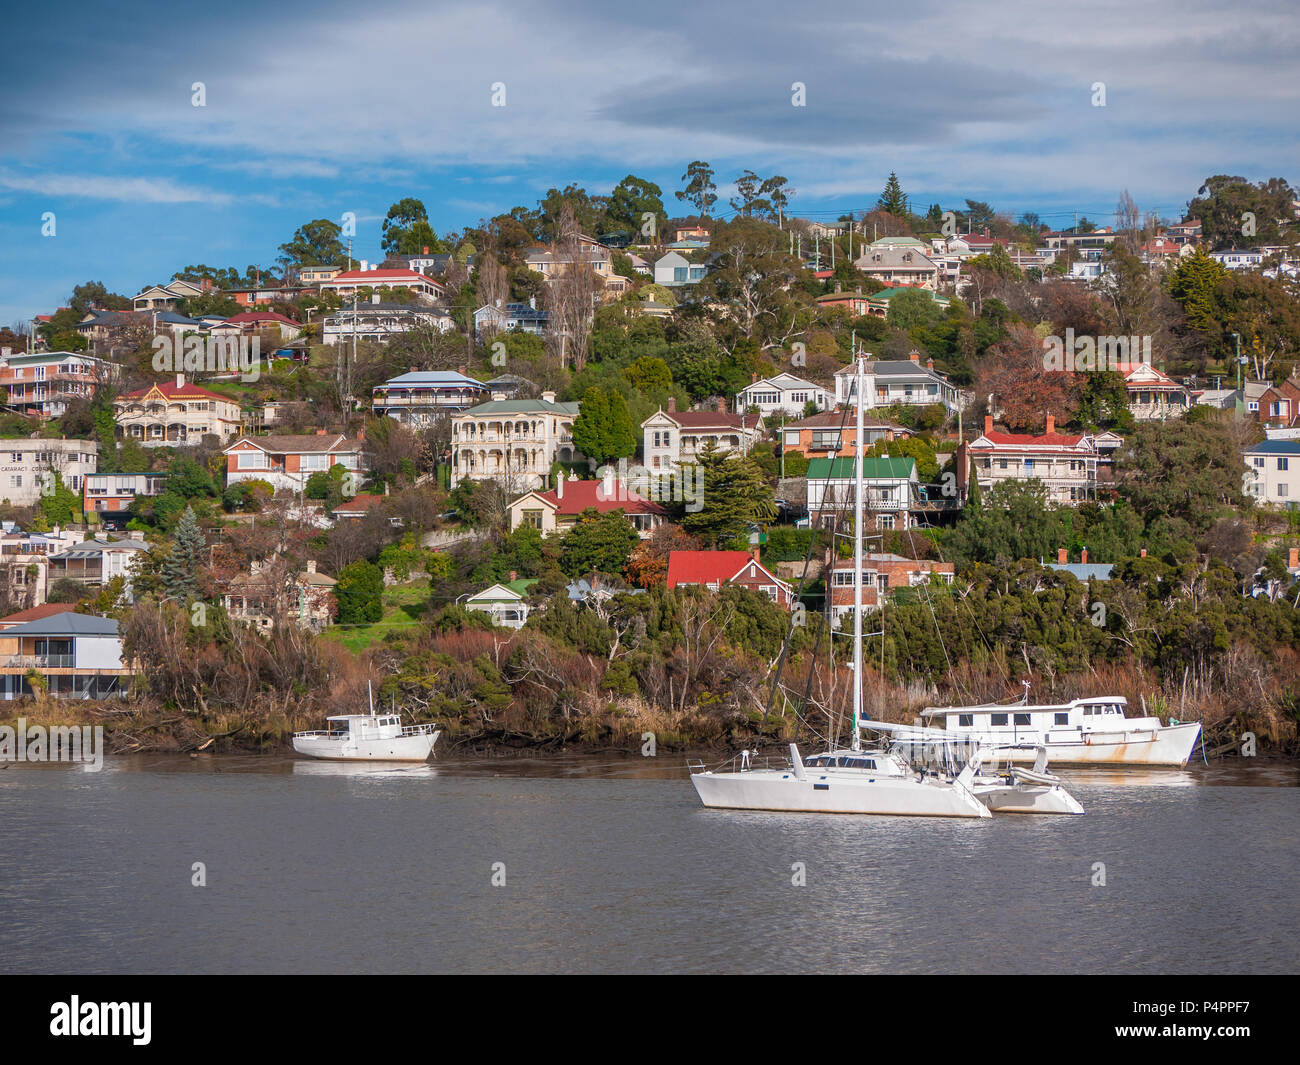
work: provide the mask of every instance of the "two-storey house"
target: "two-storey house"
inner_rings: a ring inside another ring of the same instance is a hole
[[[1092,436],[1057,433],[1053,416],[1047,415],[1045,433],[1041,435],[1004,433],[994,430],[992,416],[986,416],[983,434],[967,446],[969,473],[977,479],[982,490],[1007,480],[1038,480],[1046,487],[1049,501],[1062,504],[1076,504],[1096,498],[1099,452]]]
[[[326,472],[339,464],[359,482],[370,461],[363,449],[364,438],[351,439],[342,434],[332,434],[320,429],[315,435],[242,436],[222,451],[227,459],[227,484],[250,480],[265,480],[278,491],[301,492],[313,473]]]
[[[700,453],[711,445],[720,452],[729,452],[738,456],[748,454],[761,435],[761,418],[754,414],[733,414],[726,411],[725,400],[720,400],[714,411],[677,411],[675,398],[669,397],[667,410],[661,409],[642,422],[644,463],[653,475],[674,472],[681,464],[694,462]]]
[[[580,410],[577,402],[556,402],[555,392],[545,390],[539,399],[493,400],[453,415],[451,419],[452,466],[450,483],[453,488],[463,480],[500,480],[515,489],[529,490],[542,487],[554,463],[574,463],[580,458],[572,440],[572,426]]]
[[[177,374],[174,380],[155,383],[148,387],[123,394],[113,402],[118,437],[136,440],[143,446],[180,446],[201,441],[204,436],[212,435],[221,442],[238,433],[241,425],[241,409],[234,400],[186,381],[184,374]]]

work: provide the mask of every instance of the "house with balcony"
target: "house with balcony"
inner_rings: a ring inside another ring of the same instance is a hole
[[[756,414],[734,414],[727,412],[725,400],[719,400],[714,411],[677,411],[675,398],[669,397],[667,409],[661,409],[642,422],[644,463],[653,475],[669,474],[677,470],[680,465],[694,462],[702,451],[711,445],[717,450],[739,456],[748,454],[762,434],[761,417]]]
[[[74,400],[92,398],[100,382],[108,382],[120,374],[120,367],[86,354],[66,352],[47,352],[22,355],[0,355],[0,394],[5,405],[23,414],[39,416],[44,419],[60,417],[67,412],[68,406]]]
[[[136,496],[154,497],[160,495],[164,489],[167,473],[99,473],[86,475],[83,480],[82,491],[83,500],[82,507],[84,514],[94,513],[108,519],[125,517]]]
[[[36,608],[45,604],[50,586],[50,567],[49,556],[70,547],[81,539],[81,533],[71,533],[58,527],[48,533],[25,532],[10,522],[6,522],[0,536],[0,581],[11,603]],[[38,615],[20,620],[30,620]]]
[[[498,480],[512,489],[525,491],[543,487],[555,462],[572,464],[583,458],[573,445],[572,428],[580,410],[577,402],[556,402],[555,392],[545,390],[539,399],[492,400],[451,416],[452,464],[450,486],[454,489],[462,480]]]
[[[888,596],[906,588],[924,588],[932,583],[951,585],[955,579],[955,563],[913,559],[887,552],[866,552],[863,557],[861,576],[863,609],[864,614],[879,610]],[[832,627],[851,628],[856,594],[856,571],[852,558],[831,560],[827,584]]]
[[[163,311],[174,310],[181,300],[199,296],[215,287],[211,281],[196,283],[180,280],[173,280],[165,286],[149,286],[133,298],[133,309],[137,311]]]
[[[645,498],[614,477],[612,471],[600,480],[578,480],[575,473],[568,478],[558,477],[555,489],[548,491],[533,490],[516,499],[509,507],[509,527],[512,532],[522,526],[536,528],[545,536],[566,533],[590,509],[600,514],[620,512],[644,539],[664,522],[667,512],[659,503]]]
[[[186,381],[184,374],[176,374],[174,381],[158,382],[147,387],[123,394],[114,401],[116,428],[118,438],[134,440],[146,447],[179,446],[200,442],[204,436],[215,436],[219,443],[237,434],[241,425],[241,409],[234,400]]]
[[[332,434],[320,429],[315,435],[296,435],[242,436],[222,451],[227,459],[227,485],[249,480],[267,480],[277,491],[302,492],[311,475],[318,472],[327,472],[336,465],[343,466],[359,483],[365,470],[369,468],[369,461],[363,449],[364,438],[351,439],[342,434]]]
[[[670,551],[666,582],[669,589],[682,587],[701,586],[715,593],[728,584],[750,589],[764,595],[788,610],[793,608],[795,597],[793,585],[773,574],[760,560],[758,548],[752,552],[740,551]]]
[[[1136,420],[1144,421],[1159,420],[1185,415],[1194,403],[1191,391],[1146,361],[1117,365],[1117,371],[1123,375],[1128,398],[1128,408]]]
[[[297,339],[303,332],[304,327],[301,323],[276,312],[264,311],[246,311],[226,318],[223,324],[226,328],[237,327],[242,334],[273,334],[272,339],[283,343]]]
[[[1036,480],[1044,484],[1050,502],[1072,505],[1095,499],[1097,494],[1099,453],[1095,440],[1092,436],[1057,433],[1053,416],[1047,415],[1045,433],[1041,435],[1004,433],[994,430],[992,416],[986,416],[984,432],[966,447],[968,472],[959,470],[959,479],[963,494],[970,475],[975,476],[982,490],[1007,480]]]
[[[903,243],[904,238],[881,239],[869,246],[853,264],[856,269],[868,277],[881,282],[887,286],[909,286],[933,290],[938,287],[940,268],[926,253],[925,246],[919,240],[914,243]]]
[[[406,290],[418,299],[428,302],[444,302],[448,293],[446,285],[431,276],[409,269],[369,269],[369,263],[363,261],[361,269],[341,272],[331,279],[320,283],[319,288],[322,293],[331,292],[349,302],[364,289],[375,290],[386,288]]]
[[[372,390],[372,410],[378,416],[386,415],[411,426],[426,427],[439,415],[458,413],[481,403],[490,397],[489,386],[460,372],[444,371],[412,371],[390,379]]]
[[[908,457],[868,457],[863,459],[864,515],[867,528],[877,530],[901,530],[913,527],[918,523],[913,511],[922,495],[915,459]],[[807,475],[807,508],[812,524],[828,527],[834,522],[837,514],[851,518],[854,508],[856,481],[855,461],[851,458],[815,458],[810,460]]]
[[[846,417],[844,411],[825,411],[797,421],[786,423],[781,430],[782,451],[786,454],[798,453],[808,458],[821,457],[852,457],[856,452],[857,430],[855,412],[850,411]],[[909,438],[913,434],[909,429],[883,420],[864,418],[864,448],[868,449],[881,440],[890,441]]]
[[[933,359],[928,357],[923,364],[919,352],[912,352],[907,360],[866,360],[865,405],[868,409],[898,405],[919,405],[942,404],[951,414],[963,408],[966,396],[942,374],[935,370]],[[853,402],[856,392],[856,368],[849,364],[834,373],[836,405],[848,405]]]
[[[1300,502],[1300,439],[1268,439],[1243,450],[1245,467],[1244,492],[1259,502],[1292,509]]]
[[[455,329],[455,321],[448,311],[433,304],[385,302],[376,294],[370,301],[360,304],[354,309],[348,306],[322,319],[322,342],[328,346],[352,342],[354,335],[357,340],[386,344],[394,338],[417,329],[431,329],[444,333]]]
[[[0,699],[11,700],[34,696],[29,674],[41,676],[49,696],[56,698],[101,699],[124,694],[130,678],[137,672],[124,661],[117,620],[65,611],[0,628]]]
[[[138,553],[149,550],[142,533],[134,533],[127,538],[115,540],[95,538],[76,543],[49,556],[50,567],[49,582],[51,587],[60,580],[70,580],[88,587],[102,587],[117,577],[129,578],[131,567]]]
[[[736,408],[739,413],[755,409],[764,417],[781,414],[797,417],[802,416],[809,402],[814,403],[818,410],[826,410],[834,404],[833,394],[821,386],[787,373],[781,373],[759,381],[755,373],[752,383],[737,393]]]

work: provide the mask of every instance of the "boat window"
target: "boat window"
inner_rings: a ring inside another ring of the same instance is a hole
[[[1031,722],[1031,715],[1027,713],[1016,713],[1014,716],[1014,723],[1018,726],[1029,726]]]
[[[995,713],[991,715],[991,724],[994,726],[1006,726],[1008,723],[1008,715],[1005,713]]]
[[[973,714],[958,714],[958,725],[961,727],[973,727]]]
[[[1069,721],[1069,716],[1068,712],[1056,712],[1054,716],[1056,725],[1068,725]]]

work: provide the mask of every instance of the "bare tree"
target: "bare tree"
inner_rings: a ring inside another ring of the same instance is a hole
[[[602,284],[592,265],[592,248],[583,240],[571,207],[566,200],[558,218],[559,237],[552,249],[555,271],[549,282],[545,297],[550,316],[550,329],[553,341],[559,340],[562,366],[570,364],[576,373],[583,369],[587,360],[589,339],[595,304]]]

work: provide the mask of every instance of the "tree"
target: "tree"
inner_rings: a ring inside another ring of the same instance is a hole
[[[39,503],[39,507],[47,522],[53,525],[65,526],[79,518],[82,508],[81,497],[66,487],[60,473],[54,471],[44,476],[52,479],[52,485],[43,490]]]
[[[730,199],[730,205],[737,214],[749,217],[756,213],[762,215],[770,205],[767,201],[761,198],[760,187],[762,182],[758,175],[748,169],[735,179],[738,196]]]
[[[905,218],[908,214],[908,208],[907,199],[895,172],[891,171],[885,187],[877,203],[878,208],[896,217]]]
[[[1186,209],[1188,216],[1202,221],[1202,238],[1213,249],[1283,243],[1283,234],[1279,221],[1289,224],[1294,215],[1291,205],[1297,194],[1283,178],[1274,178],[1255,184],[1240,176],[1216,175],[1208,177]]]
[[[401,200],[391,206],[382,227],[382,248],[390,255],[415,255],[423,253],[426,249],[430,252],[441,252],[445,250],[429,223],[425,206],[421,200],[409,197]]]
[[[669,366],[663,359],[647,355],[641,356],[623,370],[623,375],[633,387],[643,394],[650,395],[666,393],[673,387],[673,377]]]
[[[711,440],[698,455],[697,462],[687,467],[684,475],[701,485],[700,509],[691,512],[681,503],[676,505],[680,512],[677,521],[685,532],[700,539],[710,548],[726,548],[740,541],[750,524],[771,520],[777,512],[772,492],[757,464],[750,457],[736,457],[729,452],[719,451]]]
[[[648,589],[654,586],[665,584],[670,554],[674,551],[697,550],[701,547],[696,539],[688,535],[678,525],[664,524],[655,529],[648,538],[640,541],[632,551],[625,570],[628,580],[637,587]]]
[[[976,391],[981,398],[993,395],[993,408],[1001,412],[1001,417],[1013,430],[1042,432],[1048,414],[1054,415],[1058,423],[1063,424],[1074,416],[1080,386],[1079,375],[1068,372],[1064,367],[1049,370],[1045,366],[1046,355],[1043,340],[1029,327],[1019,323],[1008,326],[1006,339],[992,347],[979,367],[976,377]]]
[[[187,506],[177,526],[172,547],[163,564],[161,573],[162,587],[167,598],[185,602],[198,596],[198,573],[206,546],[206,542],[192,508]]]
[[[575,449],[599,464],[635,454],[637,440],[624,397],[618,391],[607,392],[602,388],[593,386],[587,390],[579,406],[579,413],[573,424],[572,433]]]
[[[347,259],[347,251],[340,238],[341,226],[327,219],[317,219],[299,227],[290,241],[281,245],[279,249],[293,266],[300,267],[310,265],[340,265]]]
[[[666,213],[663,205],[661,188],[653,182],[629,174],[612,190],[607,210],[607,217],[610,225],[621,229],[630,235],[640,234],[647,214],[651,216],[654,226],[650,235],[657,238],[661,228],[666,222]]]
[[[592,252],[588,244],[582,240],[578,222],[570,205],[566,201],[560,210],[559,237],[553,249],[557,259],[566,264],[561,273],[551,279],[544,293],[550,316],[548,336],[560,355],[562,368],[569,362],[575,372],[581,372],[586,365],[593,314],[593,307],[602,285],[591,263]]]
[[[338,582],[334,589],[339,612],[338,619],[340,624],[364,624],[380,621],[383,615],[382,593],[383,589],[383,574],[378,566],[365,560],[359,560],[346,565],[339,573]]]
[[[684,184],[683,189],[675,193],[677,199],[691,203],[701,216],[708,216],[711,209],[717,200],[716,186],[713,180],[714,171],[705,161],[692,161],[680,179]]]
[[[915,288],[898,291],[889,301],[887,313],[887,322],[891,327],[906,331],[918,326],[927,327],[936,325],[944,319],[945,311],[935,300],[928,290]]]
[[[795,190],[789,187],[787,177],[775,175],[764,180],[758,191],[759,198],[768,204],[770,213],[776,217],[779,224],[783,218],[790,198],[794,194]]]
[[[1174,268],[1167,276],[1167,291],[1181,308],[1187,320],[1187,324],[1207,341],[1217,341],[1222,332],[1216,317],[1215,290],[1227,274],[1226,268],[1203,249],[1198,247],[1190,255],[1181,257]]]
[[[561,539],[559,564],[564,573],[572,579],[594,572],[621,576],[626,568],[629,557],[639,542],[639,536],[621,510],[600,513],[589,507]]]
[[[800,305],[791,292],[803,272],[803,264],[788,252],[788,236],[775,227],[759,220],[742,217],[718,228],[711,241],[710,250],[714,256],[714,266],[699,287],[701,296],[717,301],[711,308],[717,328],[733,331],[736,336],[758,341],[763,346],[778,344],[799,331]]]

